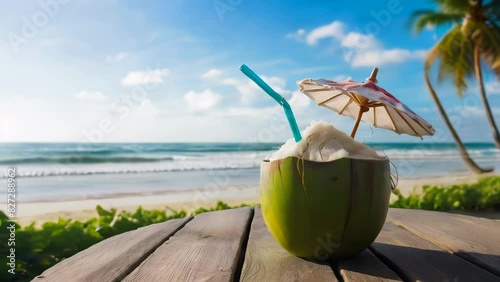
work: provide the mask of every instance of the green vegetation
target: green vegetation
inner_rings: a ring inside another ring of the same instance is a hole
[[[76,221],[69,219],[60,219],[56,222],[46,222],[38,229],[34,223],[26,227],[22,227],[16,224],[15,250],[16,266],[15,275],[8,273],[5,267],[9,262],[7,256],[13,246],[9,246],[7,241],[9,234],[7,228],[11,223],[7,222],[8,218],[4,213],[0,211],[0,262],[4,271],[0,274],[0,281],[28,281],[62,260],[103,240],[112,236],[144,226],[169,220],[210,211],[230,209],[249,205],[230,206],[220,200],[215,207],[207,208],[200,208],[190,214],[183,210],[145,210],[140,207],[134,212],[122,211],[118,213],[116,209],[106,210],[99,206],[95,207],[99,217],[92,218],[84,222]]]
[[[446,187],[430,186],[429,185],[423,186],[423,193],[412,192],[408,197],[402,196],[400,191],[396,189],[394,193],[398,196],[398,200],[392,203],[390,207],[446,211],[449,210],[469,210],[500,211],[500,177],[487,177],[479,180],[477,183],[456,185]]]

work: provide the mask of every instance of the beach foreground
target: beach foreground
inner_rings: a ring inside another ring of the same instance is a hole
[[[97,216],[95,209],[96,205],[100,205],[106,209],[115,208],[119,210],[131,211],[137,209],[138,205],[146,209],[163,209],[167,208],[177,210],[183,209],[189,212],[201,207],[205,207],[214,206],[218,200],[223,201],[231,205],[238,205],[243,203],[252,204],[258,204],[260,201],[258,184],[250,185],[229,187],[223,190],[207,190],[203,189],[197,190],[152,193],[141,195],[113,195],[100,198],[62,201],[35,201],[20,204],[17,213],[17,218],[22,227],[35,221],[39,225],[44,222],[57,220],[59,218],[70,218],[76,220],[85,220]],[[458,176],[430,177],[422,178],[400,179],[397,188],[401,191],[403,195],[407,195],[414,191],[421,191],[422,185],[450,185],[472,183],[476,182],[479,178],[478,176],[470,175]],[[396,195],[391,195],[391,201],[396,199]]]

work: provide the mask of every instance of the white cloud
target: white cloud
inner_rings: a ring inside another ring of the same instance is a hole
[[[389,50],[380,50],[360,51],[354,54],[352,59],[351,64],[354,67],[371,66],[369,67],[377,66],[381,66],[386,64],[390,64],[401,63],[413,59],[420,59],[424,57],[426,51],[420,50],[411,51],[404,49],[391,49]]]
[[[184,100],[188,103],[188,107],[190,111],[195,112],[205,111],[210,109],[214,107],[220,102],[221,96],[212,92],[209,88],[201,92],[190,91],[184,96]]]
[[[78,100],[68,101],[53,99],[24,97],[18,94],[9,98],[1,94],[2,100],[0,107],[0,138],[3,141],[17,142],[21,141],[32,142],[77,141],[82,137],[80,132],[82,128],[90,127],[94,122],[106,108],[105,104],[97,103],[99,104],[82,103]]]
[[[458,113],[462,113],[460,115],[464,117],[468,117],[469,115],[484,118],[486,114],[485,113],[485,109],[484,107],[472,106],[458,106],[453,109]],[[500,107],[491,107],[491,110],[494,115],[499,115],[500,113]]]
[[[284,89],[284,88],[286,84],[286,80],[282,78],[273,76],[274,77],[268,77],[264,75],[261,75],[262,79],[273,88],[275,89],[273,90],[285,92],[288,91]]]
[[[303,67],[296,69],[292,70],[291,73],[295,74],[299,74],[301,75],[315,72],[331,70],[334,70],[336,67],[332,65],[328,65],[326,66],[308,67]]]
[[[129,72],[126,77],[122,80],[122,84],[126,86],[131,86],[145,84],[156,84],[163,83],[165,78],[169,75],[169,70],[165,68],[159,69],[143,71]]]
[[[348,79],[352,79],[352,77],[348,75],[340,74],[341,75],[336,75],[333,79],[333,81],[343,81]]]
[[[486,93],[489,95],[495,95],[500,94],[500,81],[498,80],[492,80],[494,81],[487,82],[485,86],[486,90]]]
[[[260,118],[270,116],[271,116],[274,110],[275,112],[277,108],[281,111],[282,111],[280,106],[275,106],[271,107],[258,108],[250,107],[231,107],[226,109],[222,109],[216,113],[214,115],[226,117],[224,116],[239,117],[247,117]]]
[[[228,85],[237,86],[241,84],[241,81],[238,80],[233,78],[226,78],[221,81],[222,84]]]
[[[344,25],[341,21],[335,21],[331,23],[330,24],[318,27],[314,29],[306,36],[306,40],[307,44],[312,45],[316,45],[319,40],[326,38],[335,38],[339,40],[341,40],[344,36],[344,31],[343,33]]]
[[[45,47],[47,47],[60,46],[68,43],[68,41],[67,39],[59,38],[53,38],[51,39],[42,39],[40,40],[40,44]]]
[[[201,75],[201,78],[206,79],[212,79],[217,77],[221,75],[222,74],[222,70],[218,69],[211,69]]]
[[[119,62],[126,58],[128,55],[128,53],[126,52],[120,52],[114,55],[107,56],[106,59],[107,62]]]
[[[221,81],[222,84],[235,87],[238,92],[242,95],[241,97],[242,103],[247,104],[252,101],[254,97],[263,91],[254,82],[247,79],[242,80],[231,78],[226,78]],[[263,75],[259,76],[272,88],[278,93],[282,95],[290,94],[292,91],[285,89],[286,82],[284,79],[277,77],[269,77]]]
[[[306,43],[311,46],[316,45],[321,39],[332,38],[338,41],[339,46],[343,48],[343,59],[353,67],[361,67],[368,66],[372,67],[387,64],[395,64],[414,59],[423,59],[425,52],[424,50],[409,50],[397,48],[391,49],[383,49],[381,44],[373,34],[364,34],[352,31],[348,31],[345,24],[339,21],[334,21],[332,23],[315,28],[308,33],[303,29],[294,33],[287,35],[287,38],[292,38],[302,42],[304,37]]]
[[[311,99],[306,96],[306,95],[299,91],[294,91],[290,99],[288,101],[294,111],[299,112],[303,109],[309,106]]]
[[[259,87],[254,83],[251,81],[243,81],[232,78],[228,78],[221,81],[221,83],[225,85],[232,86],[241,94],[241,101],[246,104],[250,102],[259,90]]]
[[[79,92],[76,96],[78,99],[96,101],[102,101],[107,100],[107,98],[102,92],[96,91],[89,91],[86,90]]]
[[[300,42],[304,36],[308,45],[313,46],[317,44],[320,40],[328,38],[333,38],[339,41],[341,46],[349,48],[369,48],[375,46],[377,42],[373,35],[367,35],[356,32],[345,32],[345,24],[339,21],[335,21],[330,24],[318,27],[314,29],[306,35],[305,29],[299,29],[294,33],[290,33],[285,37],[295,39]]]
[[[372,35],[365,35],[360,33],[354,32],[349,32],[348,34],[341,38],[341,46],[349,48],[369,48],[374,47],[377,43],[375,37]]]
[[[298,29],[298,30],[292,33],[288,33],[286,36],[286,38],[293,39],[299,41],[301,41],[306,32],[305,29]]]
[[[283,65],[292,63],[293,61],[289,59],[283,58],[279,58],[281,59],[275,59],[267,61],[257,63],[252,63],[252,67],[257,68],[262,68],[275,66],[279,65]]]
[[[144,99],[136,108],[131,111],[131,115],[129,119],[134,119],[140,117],[155,117],[160,115],[164,113],[156,107],[150,99]]]
[[[430,24],[430,23],[426,25],[425,28],[426,30],[433,31],[435,30],[435,26],[434,24]]]

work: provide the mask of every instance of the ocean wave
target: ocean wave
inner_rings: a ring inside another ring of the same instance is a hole
[[[230,164],[226,165],[215,165],[211,167],[188,166],[180,167],[149,168],[126,168],[122,169],[118,168],[101,169],[91,168],[81,168],[75,169],[69,168],[59,169],[61,168],[49,169],[17,170],[16,177],[37,177],[60,176],[94,175],[107,174],[123,174],[146,173],[174,172],[181,171],[195,171],[218,170],[226,170],[249,169],[260,167],[260,164],[252,163],[240,164],[234,165]],[[6,174],[0,175],[0,179],[4,179],[10,177]]]
[[[104,144],[90,147],[85,151],[72,151],[76,144],[29,144],[0,144],[0,178],[6,178],[7,167],[17,167],[19,177],[36,177],[68,175],[116,174],[181,171],[210,170],[226,170],[250,168],[258,168],[262,160],[266,158],[280,146],[276,144],[185,144]],[[420,146],[401,144],[380,146],[372,145],[380,155],[384,155],[396,163],[404,163],[408,160],[412,163],[439,162],[461,162],[460,154],[453,144]],[[500,150],[491,145],[480,145],[470,146],[468,152],[473,159],[482,162],[500,162]]]
[[[0,152],[22,152],[37,153],[57,155],[76,155],[89,153],[107,155],[111,154],[134,153],[177,153],[181,152],[190,153],[236,152],[256,152],[273,150],[277,150],[282,144],[274,143],[99,143],[95,144],[89,143],[0,143]]]
[[[172,157],[151,158],[143,157],[107,157],[85,156],[64,156],[62,157],[40,157],[22,158],[14,159],[0,160],[0,164],[9,165],[34,164],[89,164],[96,163],[94,164],[103,163],[143,163],[152,162],[171,161],[177,158]]]
[[[410,159],[433,160],[456,160],[461,159],[461,157],[458,150],[454,149],[438,150],[408,149],[406,150],[402,149],[389,149],[385,150],[376,150],[381,155],[385,155],[392,159]],[[473,158],[498,160],[500,157],[500,149],[474,149],[472,150],[468,150],[468,154]]]

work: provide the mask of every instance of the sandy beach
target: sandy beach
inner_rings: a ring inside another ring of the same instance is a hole
[[[21,225],[26,225],[36,221],[37,225],[47,221],[54,221],[60,218],[71,218],[75,220],[85,220],[98,215],[94,208],[99,205],[106,209],[113,208],[130,211],[136,209],[139,205],[146,209],[163,209],[167,208],[179,210],[183,209],[189,212],[201,207],[210,207],[215,205],[218,200],[223,201],[231,205],[237,205],[242,203],[253,204],[259,204],[259,188],[256,184],[255,186],[237,187],[233,187],[223,190],[216,190],[212,191],[200,190],[177,192],[158,193],[150,195],[119,195],[112,197],[80,200],[60,201],[46,201],[22,203],[18,206],[17,217]],[[408,195],[411,191],[419,191],[423,185],[449,185],[475,182],[479,177],[471,174],[462,176],[429,177],[425,178],[400,179],[397,187],[404,195]],[[391,195],[391,201],[396,199],[396,195]]]
[[[48,221],[53,221],[59,218],[71,218],[77,220],[85,220],[97,216],[95,209],[96,205],[100,205],[106,209],[115,208],[119,210],[125,210],[129,211],[134,210],[141,206],[146,209],[164,209],[166,208],[178,210],[183,209],[187,211],[192,211],[200,207],[210,207],[215,205],[219,199],[231,205],[235,205],[243,203],[254,204],[259,203],[259,188],[256,186],[248,188],[236,188],[217,191],[203,191],[171,192],[149,195],[120,196],[95,199],[43,202],[32,202],[20,204],[17,213],[17,217],[21,225],[29,224],[34,221],[38,224]]]

